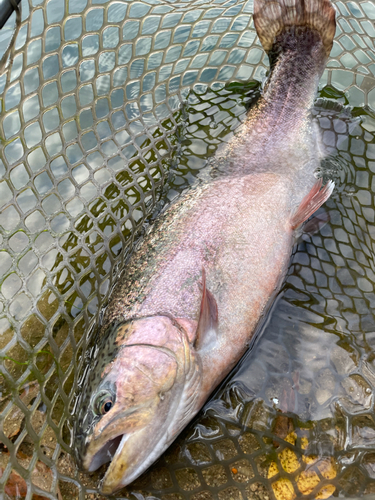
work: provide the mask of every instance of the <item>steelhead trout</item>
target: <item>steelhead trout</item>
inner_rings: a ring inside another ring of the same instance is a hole
[[[333,189],[331,181],[323,187],[313,174],[320,164],[321,150],[311,114],[318,83],[330,51],[335,30],[335,11],[329,0],[254,0],[254,21],[258,35],[270,58],[271,75],[257,106],[250,113],[241,130],[214,161],[216,175],[212,180],[192,189],[175,203],[157,220],[129,260],[112,294],[99,331],[99,336],[89,371],[76,412],[75,439],[77,461],[86,471],[93,471],[106,462],[111,462],[100,486],[102,494],[110,494],[132,482],[157,459],[201,408],[209,395],[241,358],[270,302],[281,286],[289,261],[296,231],[329,197]]]

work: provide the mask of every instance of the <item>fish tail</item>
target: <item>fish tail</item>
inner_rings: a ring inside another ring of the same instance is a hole
[[[282,33],[296,27],[301,27],[308,28],[319,33],[327,58],[331,50],[336,27],[335,17],[336,11],[330,0],[255,0],[254,5],[254,22],[256,30],[264,49],[267,53],[271,53],[278,38]]]

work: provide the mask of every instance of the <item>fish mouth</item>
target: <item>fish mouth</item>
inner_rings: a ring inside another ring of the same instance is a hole
[[[129,433],[122,433],[108,440],[93,456],[93,457],[89,463],[88,459],[85,467],[88,472],[92,472],[96,470],[104,464],[108,462],[113,461],[119,450],[121,450],[125,442],[129,438]],[[120,431],[122,422],[123,424],[124,417],[128,417],[134,413],[145,405],[138,405],[130,410],[116,415],[101,429],[100,436],[109,428],[114,426],[113,425],[117,423]]]
[[[123,435],[121,434],[108,441],[101,448],[94,456],[91,462],[87,468],[88,472],[92,472],[96,470],[104,464],[113,460],[117,453],[119,449],[125,442],[128,436],[125,434]]]
[[[112,494],[113,492],[122,488],[131,481],[123,482],[125,474],[128,473],[128,465],[123,454],[123,449],[126,442],[130,436],[129,434],[125,434],[112,440],[117,447],[113,457],[111,457],[111,462],[100,484],[100,492],[105,495]],[[134,478],[138,476],[138,473],[136,473]]]

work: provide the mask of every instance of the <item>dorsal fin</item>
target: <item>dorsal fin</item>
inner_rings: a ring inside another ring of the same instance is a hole
[[[206,276],[205,269],[202,267],[202,297],[200,309],[200,316],[198,322],[195,344],[196,349],[202,349],[216,339],[218,323],[218,309],[216,301],[212,293],[206,288]]]

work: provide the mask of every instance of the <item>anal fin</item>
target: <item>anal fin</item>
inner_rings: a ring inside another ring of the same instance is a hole
[[[319,179],[314,185],[310,192],[304,197],[296,212],[293,216],[291,220],[291,225],[292,229],[297,229],[305,221],[311,216],[313,215],[315,211],[323,205],[331,195],[333,191],[334,187],[334,182],[330,180],[322,189],[322,179]]]
[[[205,269],[202,267],[202,297],[200,309],[200,315],[198,323],[195,344],[196,349],[202,349],[216,339],[218,324],[218,309],[216,301],[212,293],[206,288],[206,276]]]
[[[295,237],[295,244],[297,245],[304,241],[309,241],[311,237],[320,232],[321,229],[330,221],[330,217],[329,213],[324,212],[315,216],[306,223],[299,231],[297,230]]]

